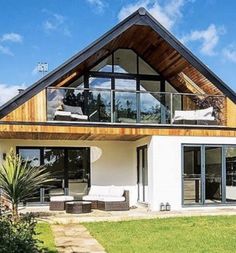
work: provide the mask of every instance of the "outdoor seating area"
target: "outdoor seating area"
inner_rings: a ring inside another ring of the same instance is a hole
[[[66,195],[60,196],[54,196],[50,198],[49,211],[62,211],[66,210],[66,212],[71,213],[76,213],[91,212],[91,209],[97,209],[105,211],[124,211],[129,210],[129,191],[124,190],[120,187],[116,186],[95,186],[95,185],[90,188],[89,194],[82,197],[83,201],[79,200],[75,200],[73,196]]]

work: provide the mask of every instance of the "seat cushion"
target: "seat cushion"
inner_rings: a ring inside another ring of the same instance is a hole
[[[89,195],[102,196],[110,196],[110,187],[112,186],[98,186],[94,185],[92,186],[91,187],[89,193]]]
[[[103,196],[105,197],[101,197],[100,200],[100,201],[109,202],[118,202],[125,201],[125,197],[109,197]]]
[[[122,197],[124,193],[124,189],[122,187],[116,186],[111,186],[109,190],[110,190],[109,194],[110,192],[109,196],[114,197]]]
[[[67,196],[63,195],[65,196],[56,196],[50,197],[50,200],[51,202],[56,201],[60,202],[61,200],[61,202],[68,201],[73,201],[74,199],[74,197],[72,196]]]
[[[99,196],[97,195],[85,195],[87,196],[83,196],[82,199],[86,201],[95,201],[103,199]]]

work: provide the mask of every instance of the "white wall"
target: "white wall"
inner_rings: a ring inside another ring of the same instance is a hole
[[[151,210],[160,210],[160,202],[168,202],[171,204],[172,210],[179,210],[182,208],[181,203],[182,194],[181,190],[182,186],[181,171],[181,145],[184,144],[236,144],[236,138],[216,137],[199,137],[165,136],[153,136],[150,143],[149,148],[149,165],[152,172],[152,182],[150,185],[152,193],[150,194],[151,200]]]

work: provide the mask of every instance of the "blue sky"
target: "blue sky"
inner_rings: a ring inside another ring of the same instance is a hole
[[[167,28],[191,50],[222,79],[236,91],[236,77],[235,73],[236,65],[236,0],[142,0],[138,1],[116,0],[44,0],[37,1],[24,0],[0,0],[0,105],[16,93],[18,88],[24,88],[30,85],[41,77],[35,70],[38,61],[48,62],[50,71],[77,52],[82,49],[139,7],[144,6]]]

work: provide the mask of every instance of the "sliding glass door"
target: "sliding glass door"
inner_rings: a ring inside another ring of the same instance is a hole
[[[202,203],[202,194],[201,187],[202,183],[201,174],[201,147],[199,146],[197,147],[184,147],[184,162],[183,181],[184,203],[187,204],[198,204]]]
[[[51,196],[57,196],[67,194],[71,195],[75,197],[75,199],[81,199],[83,195],[87,194],[87,189],[90,185],[90,148],[73,148],[51,147],[47,148],[39,147],[17,147],[17,151],[27,163],[32,166],[37,166],[44,165],[50,173],[50,176],[53,180],[46,185],[37,192],[28,202],[33,203],[31,202],[43,203],[49,201]]]
[[[222,147],[212,147],[206,146],[205,149],[205,203],[221,203],[222,201]]]
[[[137,175],[138,193],[138,201],[143,203],[147,203],[148,201],[148,172],[147,153],[147,146],[137,147]]]
[[[225,148],[225,158],[226,176],[226,202],[230,203],[235,203],[236,201],[236,146],[229,146]]]
[[[236,146],[230,145],[183,145],[183,154],[182,185],[183,204],[186,205],[223,204],[236,202]]]

